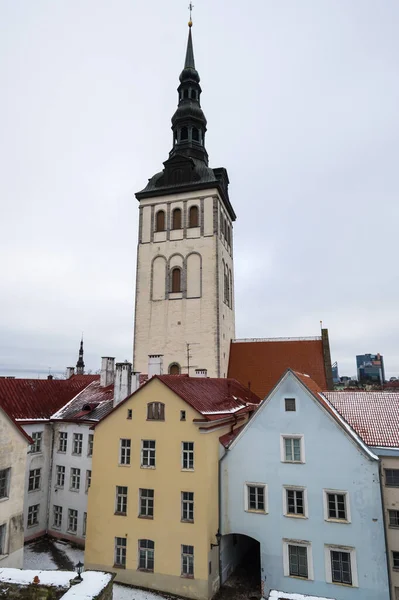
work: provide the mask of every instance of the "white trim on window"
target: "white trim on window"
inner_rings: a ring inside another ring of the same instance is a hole
[[[307,549],[307,561],[308,575],[307,580],[314,580],[313,558],[312,553],[312,544],[310,541],[290,539],[283,538],[283,568],[284,576],[306,580],[304,577],[294,575],[290,575],[289,558],[289,550],[288,548],[290,545],[304,547]]]
[[[323,489],[323,497],[324,517],[325,521],[336,523],[341,523],[346,524],[351,523],[351,514],[350,507],[349,494],[347,491],[330,489]],[[344,495],[345,499],[345,505],[346,519],[342,519],[329,517],[328,506],[328,494],[335,494]]]
[[[337,585],[342,585],[348,587],[359,587],[358,582],[356,552],[355,548],[351,547],[339,546],[331,544],[325,546],[324,550],[325,560],[325,567],[326,579],[327,583],[331,583]],[[351,570],[352,580],[352,584],[347,584],[335,582],[332,581],[331,553],[332,551],[345,552],[350,554]]]
[[[268,488],[267,484],[258,482],[245,482],[244,487],[244,511],[257,514],[268,514]],[[264,494],[264,509],[260,510],[254,509],[249,507],[249,487],[259,487],[263,488]]]
[[[283,512],[284,516],[291,518],[302,518],[300,519],[308,518],[308,505],[307,492],[307,488],[302,486],[290,485],[284,485],[282,490],[283,494]],[[303,493],[303,499],[304,513],[300,514],[288,513],[287,490],[302,491]]]
[[[293,434],[287,433],[285,434],[280,434],[280,454],[281,462],[292,464],[305,464],[305,453],[304,434]],[[285,449],[285,439],[300,439],[300,461],[290,460],[286,460]]]

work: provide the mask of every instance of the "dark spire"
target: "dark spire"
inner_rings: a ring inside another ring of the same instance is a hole
[[[172,118],[173,142],[173,147],[170,153],[169,158],[179,155],[183,155],[190,158],[202,160],[207,166],[208,162],[208,156],[205,147],[205,137],[207,121],[200,105],[200,96],[202,91],[199,84],[200,78],[195,66],[192,36],[192,22],[190,19],[189,26],[189,31],[184,68],[180,75],[180,84],[178,88],[178,107]]]
[[[85,366],[83,358],[84,351],[83,348],[83,334],[80,343],[79,356],[78,360],[76,364],[76,372],[79,376],[84,374],[84,368]]]

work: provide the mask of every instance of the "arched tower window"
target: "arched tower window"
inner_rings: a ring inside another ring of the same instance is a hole
[[[186,127],[182,127],[180,137],[181,141],[186,140],[188,140],[188,128]]]
[[[181,272],[180,268],[176,267],[172,269],[171,274],[171,291],[172,293],[176,293],[181,292]]]
[[[169,374],[172,375],[180,375],[181,369],[180,370],[180,365],[177,363],[172,363],[169,367]]]
[[[192,130],[192,140],[198,142],[200,141],[199,136],[199,131],[198,129],[194,127]]]
[[[199,225],[199,213],[198,206],[191,206],[189,210],[189,227],[198,227]]]
[[[163,210],[159,210],[156,214],[156,225],[155,229],[157,232],[164,231],[165,231],[165,211]]]
[[[181,229],[182,225],[182,212],[180,208],[177,208],[173,210],[172,217],[172,229]]]
[[[184,99],[188,99],[189,97],[189,90],[187,89],[185,89],[183,93],[183,97]]]
[[[197,100],[195,99],[197,99],[197,95],[195,90],[193,90],[195,89],[191,90],[191,99]]]
[[[227,242],[230,247],[231,244],[231,230],[229,225],[227,225]]]

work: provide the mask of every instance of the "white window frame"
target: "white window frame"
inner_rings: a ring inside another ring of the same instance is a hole
[[[115,495],[115,515],[127,516],[128,504],[128,486],[116,486]],[[123,509],[118,511],[118,508]]]
[[[331,584],[343,586],[348,587],[359,587],[358,580],[356,550],[354,547],[339,546],[331,544],[326,544],[324,548],[325,552],[325,564],[326,582]],[[332,580],[331,555],[331,551],[345,552],[350,554],[351,567],[352,581],[352,585],[343,583],[334,582]]]
[[[32,454],[37,454],[42,453],[43,437],[43,431],[36,431],[38,432],[33,432],[31,435],[32,441],[33,439],[33,444],[30,445],[30,450],[28,451]]]
[[[146,439],[141,439],[141,468],[148,469],[156,469],[156,440]],[[144,464],[144,455],[146,455],[146,461],[151,462],[152,452],[153,454],[154,465]],[[149,443],[154,444],[154,447],[148,448],[150,447],[144,448],[144,444],[145,442]]]
[[[244,507],[245,511],[254,514],[268,514],[268,484],[261,482],[245,482],[244,487]],[[262,510],[253,509],[249,508],[249,487],[262,487],[264,490],[264,509]]]
[[[83,516],[82,531],[82,536],[85,537],[86,537],[87,527],[87,512],[84,512]]]
[[[280,446],[281,462],[288,464],[305,464],[306,460],[305,455],[305,451],[304,434],[294,434],[286,433],[284,434],[280,434]],[[300,439],[300,448],[301,460],[299,461],[290,460],[286,460],[285,453],[285,439]]]
[[[69,486],[70,491],[79,492],[81,487],[81,469],[76,467],[71,467],[70,474],[70,488]]]
[[[181,491],[181,522],[186,523],[194,523],[195,515],[195,496],[194,492],[190,491]],[[184,498],[184,494],[191,494],[191,498]],[[189,518],[191,512],[192,514],[192,518]]]
[[[74,509],[68,508],[67,523],[67,529],[68,533],[77,534],[79,513],[77,509]],[[75,518],[76,520],[76,525],[75,529],[70,528],[71,522],[72,518],[73,519],[75,524]]]
[[[119,466],[122,466],[126,467],[131,465],[131,458],[132,448],[131,439],[129,438],[120,438],[119,445]],[[124,446],[123,448],[122,442],[125,442],[123,441],[127,441],[129,442],[129,446]],[[126,460],[127,458],[127,453],[128,455],[128,461]],[[124,461],[122,461],[122,458],[124,458]]]
[[[185,545],[181,544],[181,577],[194,579],[194,546],[190,545]],[[184,552],[188,549],[192,549],[192,552]],[[192,573],[189,572],[191,567]]]
[[[36,468],[29,470],[28,483],[28,493],[32,493],[41,490],[41,482],[42,478],[41,473],[41,468]]]
[[[8,555],[7,548],[7,523],[2,523],[0,526],[0,556],[4,557]]]
[[[34,527],[38,525],[39,523],[40,508],[40,504],[36,504],[28,507],[27,520],[27,527]],[[31,520],[32,515],[34,515],[35,521],[32,522],[32,518]],[[34,509],[35,510],[30,510],[30,509]]]
[[[62,527],[63,511],[63,507],[60,505],[53,505],[53,528],[57,529],[61,529]],[[56,515],[60,517],[60,522],[59,525],[56,521]],[[57,510],[55,509],[61,509],[59,510],[55,511]]]
[[[59,432],[58,447],[57,452],[65,454],[67,452],[68,438],[68,433],[66,432]]]
[[[155,496],[154,489],[146,488],[139,488],[139,515],[138,513],[139,518],[154,519],[155,500]],[[143,493],[145,492],[152,492],[152,497]],[[149,514],[150,511],[153,514]]]
[[[306,581],[313,581],[314,579],[313,559],[312,548],[312,543],[309,541],[283,538],[283,568],[284,576],[296,579],[300,579]],[[298,546],[307,548],[307,556],[308,578],[301,577],[293,575],[290,575],[289,558],[289,545]]]
[[[4,491],[4,495],[0,496],[0,501],[7,500],[9,499],[10,488],[11,472],[11,467],[9,467],[0,470],[1,473],[5,473],[4,477],[5,481]]]
[[[324,517],[325,521],[336,523],[348,524],[351,523],[351,516],[349,496],[349,492],[343,490],[327,489],[323,489],[323,495]],[[341,519],[329,517],[328,506],[328,494],[337,494],[344,495],[345,501],[346,519]]]
[[[63,489],[65,485],[65,481],[66,469],[64,465],[56,465],[56,483],[55,487],[58,489]],[[62,479],[62,485],[60,482],[59,484],[59,479]]]
[[[124,537],[114,537],[114,567],[121,568],[126,568],[127,548],[127,539]]]
[[[73,433],[72,450],[72,455],[77,456],[82,456],[83,444],[83,434],[81,433]]]
[[[87,455],[88,457],[92,457],[93,453],[94,438],[94,434],[88,434],[88,438]]]
[[[308,507],[307,488],[302,486],[288,485],[283,485],[283,515],[289,518],[294,518],[304,519],[308,518]],[[304,514],[300,514],[288,513],[288,505],[287,492],[288,490],[299,491],[303,491],[303,496]]]
[[[194,471],[195,467],[195,459],[194,454],[195,450],[195,446],[194,442],[183,441],[181,444],[181,467],[183,471]],[[187,458],[187,462],[190,463],[190,458],[191,456],[192,460],[193,467],[185,467],[184,465],[184,461],[185,457]],[[184,444],[192,444],[192,450],[190,449],[184,449]]]
[[[86,472],[85,489],[85,493],[88,493],[88,491],[91,486],[92,470],[87,469]]]

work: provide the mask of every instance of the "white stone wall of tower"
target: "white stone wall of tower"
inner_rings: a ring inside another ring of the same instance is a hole
[[[172,363],[178,363],[182,368],[182,373],[187,373],[187,342],[191,344],[190,374],[194,375],[195,367],[207,369],[210,377],[227,375],[230,339],[234,337],[234,302],[231,309],[224,301],[223,263],[233,273],[232,251],[220,233],[219,215],[223,211],[232,226],[218,193],[216,189],[181,193],[141,200],[140,236],[138,250],[136,289],[136,306],[134,344],[134,371],[147,372],[148,354],[164,354],[164,373]],[[169,294],[168,290],[170,270],[174,266],[182,267],[182,294]],[[192,205],[198,205],[200,217],[199,227],[187,228],[189,209]],[[155,215],[158,210],[165,210],[167,232],[155,232]],[[183,229],[171,230],[172,211],[179,207],[183,212]]]

